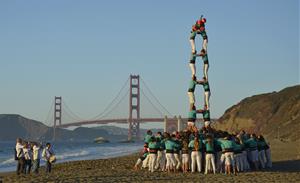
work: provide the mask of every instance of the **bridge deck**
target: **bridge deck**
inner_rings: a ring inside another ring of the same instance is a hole
[[[102,124],[115,123],[126,124],[128,123],[128,119],[103,119],[105,120],[100,120],[82,121],[75,122],[59,125],[56,126],[60,128],[65,128],[73,126],[91,125],[92,124]],[[141,118],[138,120],[140,123],[157,122],[159,123],[164,122],[164,118]],[[167,118],[167,121],[176,121],[179,119],[175,118]],[[181,118],[182,121],[185,122],[189,119],[187,118]],[[199,122],[203,121],[202,119],[198,119]],[[212,121],[216,121],[216,119],[212,119]]]

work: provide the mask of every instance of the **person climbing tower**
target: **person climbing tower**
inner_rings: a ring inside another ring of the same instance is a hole
[[[202,113],[203,117],[203,120],[206,127],[210,126],[211,121],[210,116],[210,110],[206,109],[206,108],[202,109],[201,109],[196,112],[201,113]]]
[[[193,107],[195,104],[195,96],[194,94],[195,88],[197,84],[201,84],[202,81],[197,81],[197,79],[195,75],[193,75],[189,85],[188,93],[189,103],[189,110],[191,111]]]
[[[190,61],[189,65],[192,73],[192,76],[195,76],[196,74],[196,68],[195,64],[197,55],[196,54],[196,50],[195,53],[191,53],[190,57]]]
[[[205,49],[207,53],[207,51],[208,37],[205,28],[206,18],[203,18],[203,15],[201,15],[200,19],[196,21],[196,22],[192,27],[191,33],[190,36],[190,42],[193,54],[196,54],[195,40],[196,34],[200,34],[202,37],[203,38],[202,49]]]
[[[204,93],[204,109],[209,110],[210,110],[210,102],[209,104],[210,95],[211,95],[209,83],[206,77],[203,77],[203,80],[198,83],[202,85],[203,85]]]
[[[208,74],[209,64],[208,57],[207,53],[205,49],[202,49],[200,53],[201,54],[195,55],[197,56],[201,56],[203,61],[203,72],[204,76],[208,81]]]
[[[188,116],[188,121],[187,126],[188,124],[188,130],[192,132],[197,132],[198,130],[196,126],[195,127],[195,123],[197,119],[197,113],[201,113],[204,111],[202,110],[196,110],[196,109],[195,105],[191,107],[193,108],[189,111]]]

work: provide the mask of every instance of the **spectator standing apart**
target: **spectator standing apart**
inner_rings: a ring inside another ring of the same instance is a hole
[[[18,160],[17,165],[16,171],[17,175],[21,175],[19,174],[24,173],[25,160],[24,156],[23,147],[22,140],[21,138],[17,138],[16,142],[15,153],[15,159],[17,162]]]

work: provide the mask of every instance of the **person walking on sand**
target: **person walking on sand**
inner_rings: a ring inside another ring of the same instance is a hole
[[[32,150],[33,148],[33,159],[32,166],[33,164],[33,169],[32,171],[36,174],[40,173],[39,172],[40,162],[41,154],[40,145],[38,143],[34,143]]]
[[[54,156],[54,153],[50,143],[47,143],[45,148],[44,149],[42,155],[43,153],[43,157],[46,161],[46,173],[51,173],[52,167],[53,160],[52,162],[51,157]]]
[[[199,138],[197,133],[194,134],[194,139],[190,141],[189,145],[188,145],[191,151],[192,151],[191,156],[191,171],[193,174],[196,170],[200,173],[202,169],[202,149],[203,149],[201,140]]]
[[[23,143],[21,138],[17,138],[16,142],[15,153],[15,159],[17,162],[17,166],[16,171],[17,175],[19,175],[23,173],[25,173],[24,170],[25,165],[25,161],[23,149],[23,144],[21,143]]]

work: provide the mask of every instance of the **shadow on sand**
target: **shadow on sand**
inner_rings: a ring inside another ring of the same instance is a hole
[[[273,162],[273,168],[270,170],[268,171],[275,172],[300,172],[300,160],[287,160],[289,161],[285,161]]]

